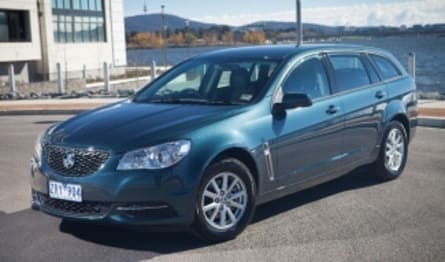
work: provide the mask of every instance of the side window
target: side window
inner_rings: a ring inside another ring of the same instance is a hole
[[[380,82],[380,79],[377,72],[375,68],[371,62],[368,58],[369,57],[363,57],[363,60],[362,60],[365,64],[366,68],[372,83],[376,83]]]
[[[288,77],[285,81],[282,87],[284,92],[295,93],[303,93],[308,95],[312,99],[326,96],[330,94],[329,84],[324,66],[320,59],[316,58],[312,58],[304,62],[297,67]]]
[[[395,67],[393,63],[387,59],[381,56],[375,55],[371,55],[372,60],[373,60],[381,74],[384,80],[396,77],[400,75],[400,74],[399,70]]]
[[[365,67],[360,57],[356,55],[333,55],[329,57],[333,67],[336,81],[337,85],[337,92],[341,92],[349,90],[363,86],[369,85],[371,82]]]

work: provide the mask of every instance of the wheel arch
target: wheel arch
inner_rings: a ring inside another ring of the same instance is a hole
[[[406,108],[401,101],[393,101],[386,106],[386,111],[384,121],[384,125],[385,127],[383,131],[385,131],[389,123],[393,121],[397,121],[401,123],[404,127],[406,131],[408,137],[408,141],[410,141],[410,122],[408,118],[407,110]]]
[[[252,175],[254,179],[256,192],[258,193],[260,178],[259,180],[259,175],[258,168],[256,162],[253,157],[248,150],[245,149],[240,147],[231,147],[233,148],[229,148],[225,149],[212,158],[212,159],[209,164],[210,165],[220,160],[227,158],[233,158],[238,160],[244,164],[248,168]]]

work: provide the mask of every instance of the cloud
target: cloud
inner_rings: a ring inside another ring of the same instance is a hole
[[[326,7],[304,8],[304,2],[302,13],[304,22],[331,25],[339,25],[370,26],[389,25],[394,26],[420,24],[445,23],[445,0],[419,0],[415,1],[384,3],[376,3],[356,4],[348,6],[334,6]],[[275,20],[280,21],[295,21],[295,10],[285,11],[265,13],[254,13],[224,14],[217,16],[206,16],[194,19],[211,23],[220,23],[232,25],[241,25],[257,21]]]

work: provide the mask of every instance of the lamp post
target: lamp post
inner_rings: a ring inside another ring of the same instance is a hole
[[[189,33],[190,21],[188,20],[185,21],[186,27],[186,29],[184,37],[186,40]],[[187,57],[190,57],[190,42],[187,41]]]
[[[296,37],[297,47],[301,46],[303,38],[302,24],[301,11],[301,4],[300,0],[296,0],[296,23],[297,21],[296,28]]]
[[[163,46],[164,65],[165,66],[167,66],[167,40],[166,32],[165,15],[165,5],[161,5],[162,23],[162,30]]]

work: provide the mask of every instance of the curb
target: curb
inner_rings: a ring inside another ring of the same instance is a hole
[[[36,115],[70,115],[77,114],[93,109],[69,109],[57,110],[47,109],[43,109],[41,110],[18,110],[4,111],[0,111],[0,116],[17,116]]]
[[[445,129],[445,118],[433,117],[429,117],[425,116],[427,117],[419,117],[418,120],[418,126],[426,127],[441,128]]]

